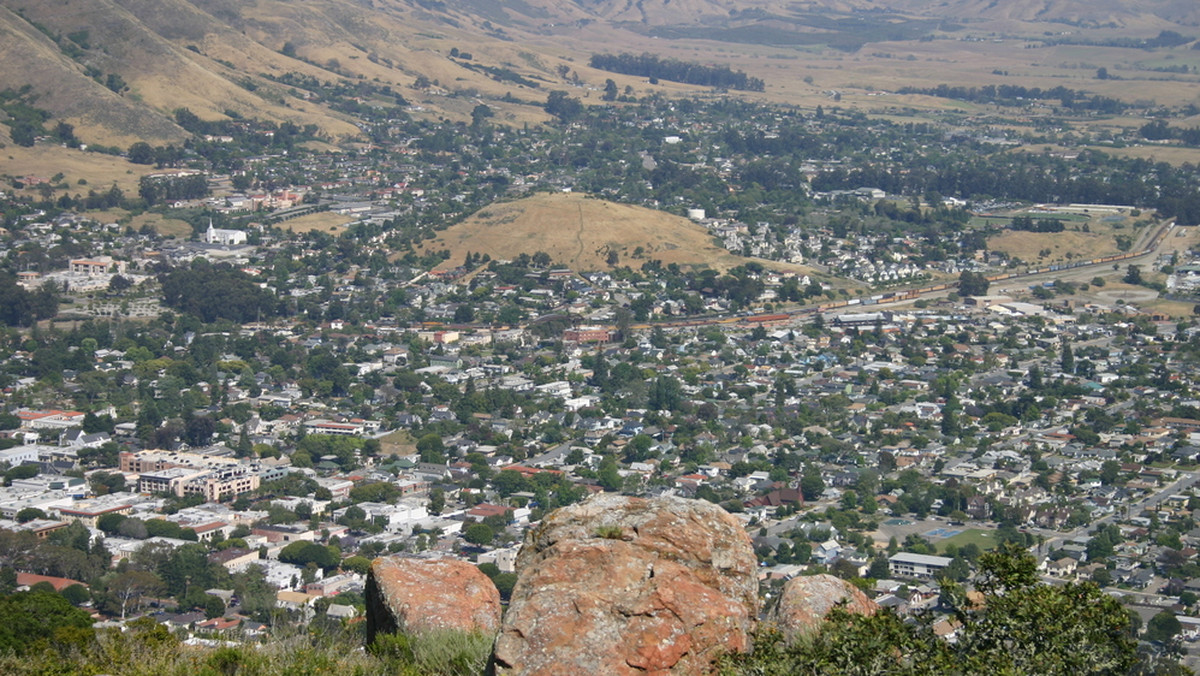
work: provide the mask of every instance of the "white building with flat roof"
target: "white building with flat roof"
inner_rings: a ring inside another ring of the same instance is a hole
[[[947,557],[900,552],[889,558],[889,571],[892,576],[908,578],[929,579],[950,565],[952,559]]]

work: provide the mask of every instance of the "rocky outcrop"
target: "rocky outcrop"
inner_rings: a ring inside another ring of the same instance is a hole
[[[396,632],[419,633],[435,630],[477,631],[493,635],[499,630],[501,616],[500,595],[491,580],[470,563],[454,560],[429,560],[392,557],[374,559],[369,570],[366,586],[367,642],[373,641],[376,634]]]
[[[821,575],[796,577],[785,584],[777,606],[772,611],[769,618],[786,637],[790,638],[816,630],[834,606],[840,606],[847,612],[871,616],[879,609],[878,605],[851,583],[831,575]]]
[[[636,674],[703,673],[720,652],[746,650],[758,608],[756,559],[748,536],[735,518],[711,503],[677,498],[641,499],[604,494],[552,513],[528,535],[517,561],[518,580],[494,651],[499,674]]]

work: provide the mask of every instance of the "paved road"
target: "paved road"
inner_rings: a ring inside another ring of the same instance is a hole
[[[1117,512],[1097,519],[1087,526],[1083,526],[1067,533],[1043,529],[1029,528],[1029,532],[1045,537],[1049,552],[1065,543],[1127,515],[1135,516],[1144,511],[1158,506],[1171,495],[1185,491],[1200,481],[1200,473],[1194,472],[1183,472],[1177,480],[1155,492],[1147,495],[1140,500]]]

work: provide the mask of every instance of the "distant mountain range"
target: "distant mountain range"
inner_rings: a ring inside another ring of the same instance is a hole
[[[510,21],[514,24],[536,25],[548,21],[576,21],[585,20],[658,25],[727,25],[747,22],[771,16],[783,18],[811,15],[841,15],[873,13],[974,22],[985,20],[1000,20],[1026,22],[1064,22],[1095,26],[1140,24],[1157,20],[1183,25],[1196,25],[1200,20],[1200,6],[1188,0],[946,0],[939,2],[924,0],[799,0],[792,2],[765,0],[575,0],[568,2],[552,0],[517,0],[511,3],[492,0],[435,0],[414,3],[428,8],[498,21]]]
[[[1030,34],[1113,29],[1146,36],[1200,25],[1200,4],[1192,0],[949,0],[935,4],[922,0],[801,0],[789,3],[745,0],[0,0],[0,91],[32,87],[38,106],[75,125],[82,139],[124,146],[138,139],[161,144],[186,137],[171,115],[184,107],[206,118],[243,115],[319,125],[333,141],[358,134],[352,116],[329,105],[298,81],[373,83],[435,112],[465,117],[474,105],[469,99],[544,101],[548,90],[566,85],[565,72],[585,70],[589,54],[604,50],[641,52],[667,41],[704,41],[761,48],[818,45],[851,53],[870,42],[917,41],[934,32],[994,30]],[[471,58],[449,58],[451,50]]]

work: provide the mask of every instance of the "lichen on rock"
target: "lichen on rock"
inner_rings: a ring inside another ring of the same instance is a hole
[[[840,607],[851,613],[871,616],[880,608],[859,589],[849,582],[828,574],[792,578],[785,584],[777,604],[771,611],[768,618],[785,637],[790,638],[817,630],[833,607]]]
[[[704,673],[721,652],[747,650],[758,609],[756,561],[749,538],[739,522],[718,506],[706,502],[676,498],[643,499],[604,494],[554,512],[528,534],[517,560],[518,579],[495,649],[498,673],[523,674],[603,673],[624,674]]]
[[[366,586],[367,641],[371,642],[377,634],[401,631],[409,633],[446,630],[495,634],[500,627],[501,610],[499,593],[492,581],[475,566],[466,562],[446,559],[432,560],[382,556],[371,563]]]

